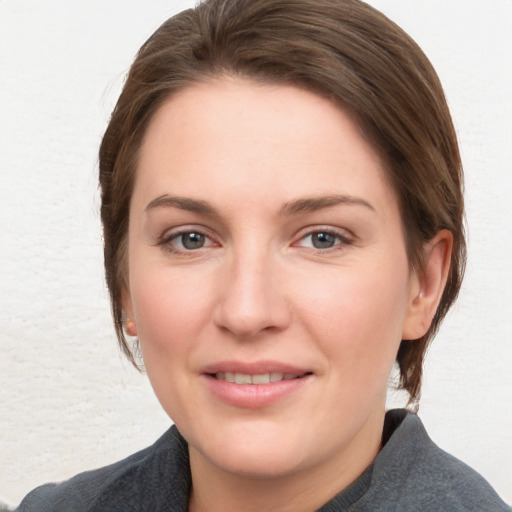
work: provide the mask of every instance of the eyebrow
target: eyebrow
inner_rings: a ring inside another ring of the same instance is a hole
[[[280,216],[289,216],[301,213],[306,213],[328,208],[339,205],[359,205],[375,212],[375,208],[369,203],[363,199],[347,195],[329,195],[327,196],[318,196],[301,198],[285,203],[280,210]],[[176,208],[201,214],[218,215],[214,207],[206,201],[183,197],[175,196],[170,196],[165,194],[156,198],[149,202],[145,209],[146,212],[159,208],[166,207]]]
[[[298,199],[284,204],[280,212],[282,216],[288,216],[300,213],[306,213],[328,208],[339,205],[357,205],[365,207],[374,212],[377,210],[368,202],[363,199],[347,195],[328,195],[330,196],[308,197]]]
[[[212,215],[216,213],[215,209],[210,204],[205,201],[197,200],[190,198],[162,195],[149,202],[145,209],[146,212],[163,207],[172,207],[176,208],[201,214],[207,214]]]

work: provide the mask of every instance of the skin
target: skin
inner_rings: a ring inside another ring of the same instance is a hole
[[[451,245],[450,233],[442,232],[425,247],[426,265],[421,277],[410,270],[396,197],[387,180],[382,161],[347,114],[327,100],[292,86],[263,85],[236,78],[224,78],[184,89],[159,108],[143,141],[130,212],[128,249],[129,271],[123,307],[130,319],[129,334],[138,336],[147,373],[159,401],[189,443],[193,488],[189,510],[315,510],[355,480],[378,454],[385,411],[387,382],[401,339],[416,339],[427,331],[445,283]],[[295,388],[263,406],[248,407],[230,404],[215,394],[204,368],[222,361],[242,364],[269,362],[286,363],[309,372]]]

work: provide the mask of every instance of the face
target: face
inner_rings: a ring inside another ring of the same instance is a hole
[[[387,180],[381,160],[346,113],[323,98],[291,86],[269,86],[234,78],[189,87],[171,98],[157,112],[143,141],[130,212],[129,235],[129,288],[125,293],[124,308],[134,321],[131,329],[139,338],[147,374],[162,405],[189,443],[191,459],[234,474],[276,476],[338,464],[350,465],[371,448],[373,458],[381,433],[388,377],[401,340],[411,326],[411,306],[419,286],[409,269],[397,200]]]

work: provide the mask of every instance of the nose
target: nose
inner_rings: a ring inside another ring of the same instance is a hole
[[[263,250],[248,250],[243,254],[235,254],[227,265],[219,295],[219,300],[214,313],[214,320],[217,326],[230,332],[240,339],[251,339],[265,332],[278,332],[284,330],[288,325],[291,318],[291,312],[278,266],[271,256]]]

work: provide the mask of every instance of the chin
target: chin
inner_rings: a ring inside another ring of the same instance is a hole
[[[304,462],[297,458],[297,450],[293,453],[274,447],[253,447],[253,449],[248,449],[238,446],[234,450],[232,447],[230,453],[210,454],[212,456],[211,463],[227,473],[242,477],[254,479],[274,479],[288,476],[304,468],[302,467]]]
[[[310,444],[305,433],[295,432],[290,428],[263,420],[248,422],[244,422],[222,429],[218,428],[215,433],[206,439],[198,440],[191,438],[189,442],[190,449],[219,469],[231,474],[240,476],[263,479],[284,477],[314,464],[318,454],[318,446],[308,449]]]

